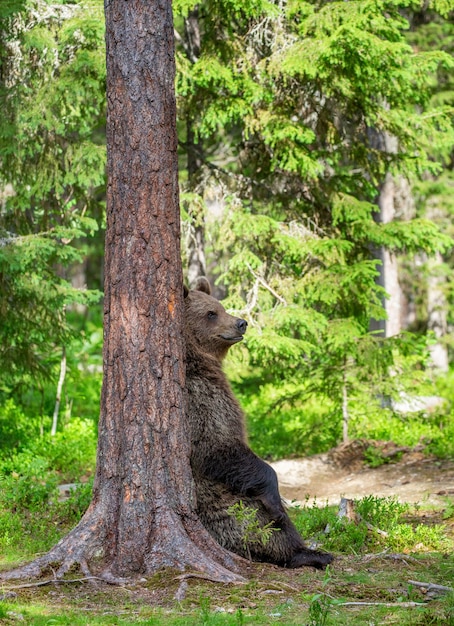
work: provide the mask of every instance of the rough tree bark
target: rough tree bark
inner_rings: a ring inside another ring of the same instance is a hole
[[[100,419],[97,467],[92,502],[78,526],[45,555],[26,566],[2,574],[1,578],[34,577],[59,564],[56,576],[60,577],[75,564],[87,575],[94,573],[112,582],[154,572],[161,567],[192,568],[215,579],[227,582],[241,579],[234,571],[239,560],[221,548],[204,529],[194,512],[194,494],[184,416],[184,346],[182,340],[183,292],[181,268],[177,168],[176,112],[174,89],[174,51],[171,0],[105,0],[107,57],[108,128],[107,133],[108,157],[107,224],[105,262],[104,347],[104,372]]]

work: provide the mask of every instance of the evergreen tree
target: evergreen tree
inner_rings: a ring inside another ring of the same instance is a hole
[[[427,259],[443,253],[447,275],[451,255],[450,210],[453,132],[451,95],[452,55],[449,3],[441,0],[422,11],[418,3],[369,0],[337,2],[204,1],[176,0],[177,68],[182,195],[188,245],[189,278],[207,270],[217,276],[219,293],[230,293],[226,303],[250,319],[248,380],[256,390],[255,373],[264,377],[263,394],[277,395],[294,405],[309,394],[323,394],[343,416],[360,388],[382,394],[388,370],[401,353],[425,354],[416,335],[406,335],[387,340],[371,332],[371,321],[384,319],[384,288],[376,281],[379,273],[378,248],[402,258],[412,283],[416,272],[405,258]],[[100,0],[57,5],[35,0],[9,0],[0,7],[1,56],[0,185],[2,196],[0,261],[2,386],[9,387],[48,372],[69,335],[62,311],[66,303],[87,300],[88,292],[73,291],[64,270],[87,252],[85,235],[102,223],[105,151],[104,142],[105,88],[104,47]],[[388,223],[377,222],[377,197],[388,176],[410,181],[416,192],[417,214],[411,217],[400,215]],[[422,290],[410,294],[417,304],[415,331],[428,328],[427,299]],[[380,138],[392,136],[396,149],[389,150]],[[443,287],[449,305],[453,304],[449,280]],[[341,435],[337,418],[331,442]]]
[[[453,144],[451,108],[430,98],[435,72],[453,67],[452,57],[443,50],[415,51],[405,38],[410,23],[403,13],[407,3],[360,0],[351,2],[203,3],[199,5],[200,52],[197,61],[189,63],[183,49],[180,54],[179,103],[192,112],[193,132],[201,147],[206,189],[215,184],[224,188],[224,215],[211,227],[212,247],[221,271],[220,280],[230,285],[227,304],[249,317],[252,327],[248,340],[251,364],[276,385],[294,386],[294,398],[317,391],[333,400],[336,411],[348,417],[349,395],[368,380],[370,391],[383,392],[383,377],[399,353],[421,352],[417,338],[408,335],[387,340],[370,333],[371,319],[382,320],[384,289],[377,284],[378,262],[373,251],[382,247],[391,253],[432,254],[448,248],[452,241],[431,221],[422,217],[376,222],[376,198],[387,175],[413,180],[441,170],[438,152]],[[396,149],[389,150],[374,139],[387,134],[395,139]],[[176,3],[183,14],[196,5]]]
[[[448,348],[452,351],[452,333],[447,332],[453,321],[453,291],[452,274],[453,260],[451,247],[444,255],[438,254],[434,259],[420,254],[416,263],[410,258],[403,258],[403,266],[406,291],[409,295],[409,319],[410,327],[418,332],[432,331],[438,340],[431,348],[435,363],[445,370],[447,366]],[[417,214],[430,218],[437,223],[442,231],[452,236],[454,232],[452,226],[454,211],[454,157],[453,144],[433,145],[433,157],[444,167],[436,174],[426,173],[414,186]],[[454,57],[454,39],[453,8],[452,3],[446,3],[445,10],[441,15],[435,12],[433,8],[443,9],[443,3],[431,3],[426,6],[416,8],[409,16],[411,27],[406,39],[415,49],[427,51],[437,48]],[[429,90],[431,103],[435,106],[445,105],[454,111],[454,83],[453,72],[442,66],[433,74]],[[450,5],[451,13],[447,12]]]
[[[0,60],[0,105],[2,112],[0,123],[0,187],[2,198],[0,221],[0,357],[2,373],[0,385],[3,390],[14,389],[17,384],[33,385],[48,375],[56,356],[55,348],[69,341],[69,328],[64,315],[65,305],[75,302],[88,303],[98,299],[97,293],[72,288],[65,269],[81,260],[86,252],[85,238],[96,231],[102,214],[105,161],[104,123],[105,119],[105,66],[103,41],[104,31],[101,3],[96,1],[80,4],[58,4],[33,0],[11,0],[0,7],[0,38],[2,42]]]

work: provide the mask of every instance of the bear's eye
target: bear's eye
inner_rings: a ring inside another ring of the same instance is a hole
[[[217,313],[213,311],[209,311],[207,314],[208,319],[215,319],[217,317]]]

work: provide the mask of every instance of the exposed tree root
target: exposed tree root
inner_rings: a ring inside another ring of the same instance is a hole
[[[37,579],[52,571],[53,579],[36,584],[48,584],[59,581],[66,582],[63,577],[71,570],[80,571],[88,582],[102,581],[109,584],[120,585],[129,584],[144,576],[151,575],[165,567],[198,572],[199,576],[215,582],[230,583],[243,582],[244,578],[237,573],[244,560],[222,548],[215,542],[197,519],[186,520],[187,524],[183,525],[180,518],[170,509],[155,519],[155,529],[151,536],[147,552],[138,559],[139,565],[125,558],[125,548],[118,545],[113,549],[108,543],[106,528],[107,524],[97,508],[92,506],[77,526],[45,555],[41,556],[30,563],[8,571],[0,572],[0,580],[25,579]]]
[[[209,576],[209,575],[197,572],[187,572],[185,573],[180,575],[175,578],[177,580],[185,581],[191,578],[206,580],[210,582],[219,583],[225,581],[223,581],[216,577],[216,578]],[[242,583],[244,581],[238,581]]]
[[[52,584],[67,584],[87,582],[98,581],[106,582],[103,578],[96,576],[90,576],[86,577],[72,579],[58,579],[54,578],[42,581],[38,581],[33,583],[27,583],[19,585],[15,585],[7,588],[7,592],[20,589],[32,588],[37,587],[44,586]]]
[[[21,579],[30,579],[42,577],[50,569],[54,575],[53,580],[61,580],[67,572],[73,569],[77,569],[83,573],[86,578],[93,578],[88,563],[96,551],[102,548],[102,541],[104,533],[104,526],[98,522],[91,522],[92,516],[86,514],[77,527],[61,540],[46,554],[36,559],[30,563],[8,571],[0,572],[0,580]],[[58,565],[58,569],[54,569]]]

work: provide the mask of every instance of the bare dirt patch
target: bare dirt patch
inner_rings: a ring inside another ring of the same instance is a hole
[[[383,453],[386,459],[392,461],[375,468],[368,467],[364,460],[364,450],[369,442],[353,442],[345,446],[341,446],[328,453],[301,459],[281,460],[272,464],[278,475],[281,494],[290,501],[305,502],[308,498],[311,503],[314,498],[321,503],[338,504],[341,497],[356,499],[369,495],[382,497],[395,496],[402,502],[415,503],[439,506],[446,502],[447,497],[454,498],[454,460],[442,460],[426,455],[420,450],[398,449],[384,449]]]

